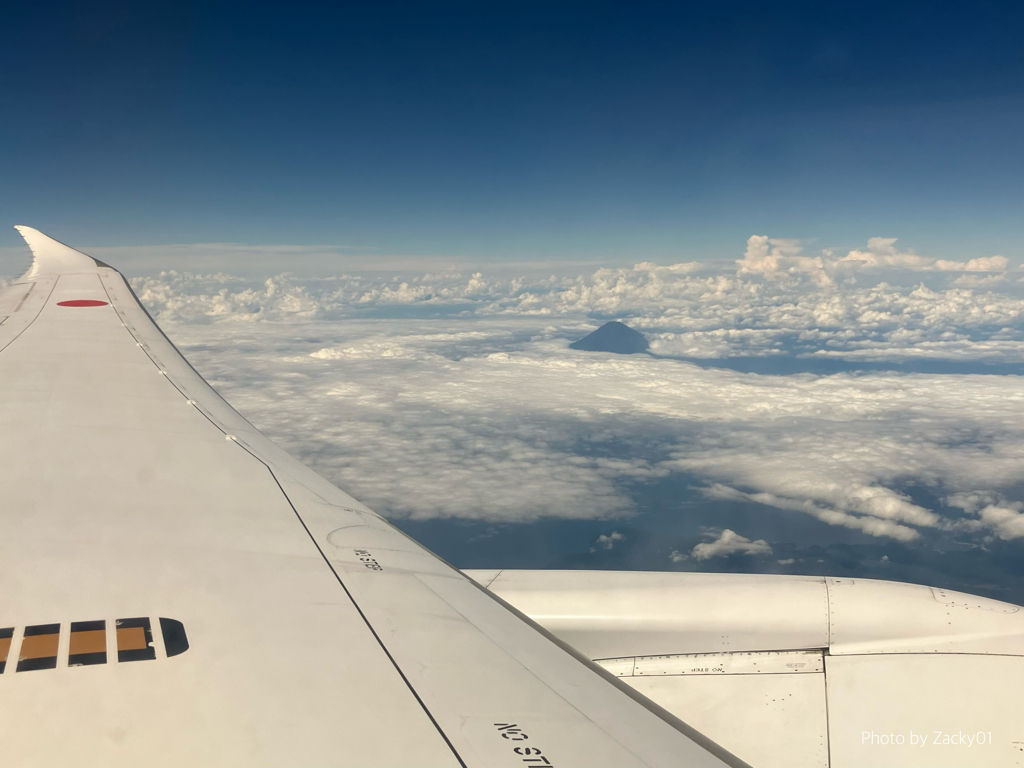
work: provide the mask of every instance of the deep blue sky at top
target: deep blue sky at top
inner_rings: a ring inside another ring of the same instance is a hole
[[[737,257],[750,233],[818,239],[818,245],[856,246],[871,236],[895,236],[924,254],[957,257],[1024,254],[1024,3],[1013,2],[539,3],[191,3],[8,4],[0,56],[0,246],[18,242],[9,224],[30,223],[72,243],[104,245],[223,241],[367,246],[387,252],[475,255],[485,258],[648,258]]]

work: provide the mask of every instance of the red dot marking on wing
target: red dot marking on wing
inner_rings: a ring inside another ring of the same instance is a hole
[[[88,307],[105,306],[109,303],[103,301],[87,299],[83,299],[79,300],[70,300],[57,302],[57,306],[70,307]]]

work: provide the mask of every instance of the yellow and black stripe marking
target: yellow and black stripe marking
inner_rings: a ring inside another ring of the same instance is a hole
[[[70,627],[71,631],[68,660],[68,666],[82,666],[107,663],[106,644],[106,622],[102,620],[96,621],[72,622]]]
[[[18,657],[17,672],[45,669],[52,669],[56,667],[59,642],[60,624],[26,626]]]
[[[0,627],[0,676],[7,671],[8,663],[16,661],[16,672],[58,668],[62,624],[54,623],[25,626],[19,637],[16,627]],[[108,641],[106,620],[70,622],[66,660],[68,667],[90,666],[108,663],[107,645]],[[157,658],[150,617],[117,619],[113,626],[117,663],[152,660]],[[166,658],[172,657],[188,651],[189,644],[183,623],[173,619],[159,618],[160,633]]]
[[[118,619],[116,623],[116,631],[118,655],[118,663],[123,662],[156,659],[156,653],[153,642],[149,618]]]

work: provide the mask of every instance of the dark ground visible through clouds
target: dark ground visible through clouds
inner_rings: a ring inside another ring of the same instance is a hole
[[[640,512],[634,516],[616,521],[548,519],[530,523],[498,524],[460,519],[435,519],[423,521],[392,519],[394,524],[458,568],[661,570],[816,575],[888,579],[953,589],[1024,605],[1024,547],[1018,542],[995,540],[982,546],[930,531],[910,545],[823,523],[801,512],[782,510],[750,502],[707,500],[692,488],[695,479],[676,476],[632,485],[631,492]],[[687,553],[710,537],[702,533],[706,528],[736,530],[751,540],[765,539],[774,551],[769,555],[735,554],[701,561],[693,558],[672,562],[672,552]],[[625,536],[608,549],[597,543],[598,537],[616,532]],[[933,497],[914,501],[939,505]],[[902,489],[913,497],[922,495],[912,489]]]

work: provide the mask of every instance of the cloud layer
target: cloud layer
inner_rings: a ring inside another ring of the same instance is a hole
[[[831,255],[805,256],[800,241],[751,236],[745,257],[732,268],[694,262],[664,266],[644,262],[629,268],[605,268],[577,277],[547,277],[450,271],[424,274],[362,274],[313,279],[281,275],[257,282],[221,274],[199,276],[171,271],[134,281],[141,298],[164,320],[198,323],[225,319],[286,321],[341,318],[362,314],[454,314],[482,317],[549,318],[567,333],[586,330],[595,319],[620,319],[647,333],[657,354],[701,359],[788,356],[809,361],[846,360],[878,362],[916,360],[940,360],[1024,363],[1024,284],[1002,256],[977,257],[959,262],[930,259],[896,249],[893,238],[872,238],[865,250],[854,249],[842,257]]]
[[[415,519],[454,518],[523,523],[543,518],[621,519],[636,512],[634,487],[668,478],[686,477],[696,498],[757,509],[761,514],[792,513],[872,539],[912,543],[940,538],[977,542],[1024,539],[1024,505],[1018,483],[1024,455],[1023,390],[1020,376],[915,374],[864,367],[932,359],[956,365],[1024,364],[1024,285],[1003,256],[937,261],[900,248],[894,238],[872,238],[862,249],[811,254],[799,240],[751,236],[744,257],[731,265],[691,262],[666,266],[647,263],[571,276],[445,271],[422,274],[361,273],[309,278],[281,275],[258,280],[228,275],[167,272],[132,280],[136,292],[199,370],[257,425],[331,479],[384,513]],[[569,350],[567,344],[612,317],[646,332],[655,355],[618,356]],[[846,367],[832,374],[755,375],[728,368],[735,359],[840,361]],[[736,553],[771,554],[771,543],[727,528],[682,556],[700,560]],[[617,530],[594,542],[595,551],[617,548],[627,537]]]
[[[700,275],[700,267],[640,265],[630,270],[601,270],[584,278],[528,281],[447,274],[405,278],[345,277],[303,282],[280,276],[253,287],[226,276],[167,275],[136,281],[137,290],[203,373],[260,426],[352,493],[387,513],[418,519],[453,517],[498,521],[528,521],[547,517],[612,519],[635,511],[629,486],[676,475],[690,477],[703,498],[794,512],[871,537],[911,543],[926,535],[1015,538],[1019,527],[1015,491],[1024,454],[1024,427],[1018,418],[1024,394],[1017,376],[937,375],[852,371],[831,375],[761,376],[655,356],[618,356],[571,351],[566,345],[612,314],[650,332],[665,352],[668,337],[691,339],[690,357],[795,354],[778,339],[796,335],[809,351],[798,354],[884,359],[931,354],[954,360],[1020,361],[1023,302],[1011,292],[882,284],[864,288],[806,283],[788,286],[735,275]],[[985,505],[956,505],[964,494],[987,494]]]

